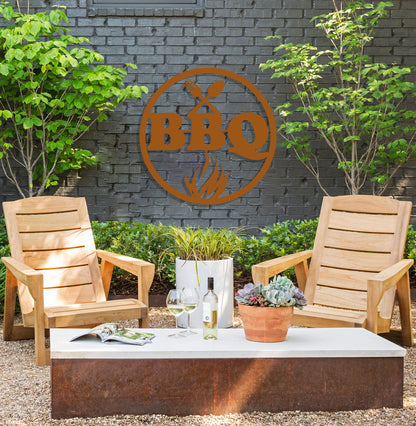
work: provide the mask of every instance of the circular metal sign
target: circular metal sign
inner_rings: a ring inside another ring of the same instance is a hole
[[[215,68],[200,68],[187,71],[177,75],[163,84],[151,98],[144,111],[140,126],[140,147],[145,164],[153,177],[162,188],[179,199],[196,204],[220,204],[239,198],[257,185],[271,165],[276,147],[276,128],[273,113],[265,98],[257,88],[246,79],[231,71]]]

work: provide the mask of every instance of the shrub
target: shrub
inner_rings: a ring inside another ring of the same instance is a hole
[[[405,249],[404,258],[411,259],[412,259],[416,262],[416,232],[413,226],[409,225],[406,242],[405,247]],[[411,268],[410,272],[411,274],[415,274],[416,268],[415,270],[415,265]]]
[[[154,263],[156,267],[156,276],[162,281],[166,280],[171,282],[175,282],[175,268],[171,261],[164,261],[162,254],[171,248],[171,242],[167,235],[169,228],[163,225],[147,224],[132,222],[124,222],[110,221],[105,223],[93,222],[92,224],[96,245],[100,249],[107,250],[145,260]],[[125,273],[118,270],[119,275]]]
[[[286,83],[294,91],[290,101],[277,105],[280,121],[279,131],[285,146],[294,150],[296,156],[313,175],[324,192],[328,195],[320,170],[325,167],[320,154],[321,149],[329,150],[336,165],[343,173],[347,190],[351,194],[358,194],[363,188],[367,192],[371,184],[374,194],[381,195],[386,189],[399,169],[416,156],[416,108],[414,103],[416,87],[415,78],[416,67],[377,62],[366,53],[371,53],[376,28],[380,20],[388,17],[388,9],[394,5],[389,1],[370,2],[365,0],[333,0],[334,11],[311,19],[326,38],[325,48],[321,50],[308,43],[302,44],[284,43],[281,36],[270,36],[280,40],[275,50],[279,55],[260,65],[261,69],[270,69],[273,73],[271,77]]]
[[[170,227],[159,225],[128,222],[109,221],[100,223],[95,221],[92,225],[97,248],[107,250],[142,259],[154,263],[156,267],[156,278],[163,282],[175,283],[175,264],[172,260],[177,254],[172,248],[172,241],[169,235]],[[261,229],[261,235],[257,238],[253,236],[241,238],[241,247],[235,256],[236,274],[251,277],[251,265],[273,258],[312,248],[319,219],[301,221],[297,220],[292,220],[274,224]],[[416,259],[416,231],[410,224],[405,249],[405,258]],[[0,256],[10,256],[8,240],[4,221],[4,217],[0,216]],[[0,262],[0,312],[2,312],[4,304],[5,270],[4,264]],[[125,272],[116,269],[116,274],[127,276]],[[293,271],[289,270],[286,275],[293,276]],[[414,266],[410,272],[413,276],[415,272]],[[163,256],[162,253],[169,253],[169,256]]]
[[[4,218],[3,216],[0,216],[0,257],[6,256],[10,256],[10,253],[7,235]],[[5,281],[6,269],[4,264],[0,261],[0,312],[4,312],[3,311],[5,292]]]
[[[15,11],[3,1],[0,5],[0,17],[3,22],[0,32],[1,53],[0,58],[0,161],[5,177],[16,187],[21,197],[42,195],[49,186],[58,184],[59,176],[70,170],[80,169],[83,164],[95,164],[97,160],[89,150],[76,147],[76,142],[97,122],[107,119],[107,113],[114,111],[118,105],[128,99],[139,99],[147,90],[145,86],[125,85],[127,70],[101,64],[104,59],[102,55],[85,47],[90,42],[85,38],[68,35],[69,29],[62,25],[69,23],[63,8],[55,8],[48,13],[26,14]],[[17,166],[23,168],[26,179],[20,181],[16,172]]]
[[[309,249],[312,249],[315,237],[318,219],[312,220],[293,220],[276,223],[261,229],[261,235],[259,238],[253,237],[243,240],[242,249],[236,257],[236,261],[240,269],[240,273],[247,274],[251,274],[251,266],[266,260]],[[293,275],[293,271],[289,270],[287,275]]]

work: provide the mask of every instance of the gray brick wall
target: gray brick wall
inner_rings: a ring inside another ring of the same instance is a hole
[[[290,152],[281,147],[277,149],[271,167],[258,185],[239,199],[224,204],[207,206],[191,204],[173,197],[158,185],[147,169],[141,155],[138,139],[141,116],[148,100],[163,83],[180,72],[199,67],[218,67],[240,74],[258,87],[272,107],[288,98],[292,92],[287,85],[270,80],[270,74],[259,72],[259,65],[272,55],[274,42],[263,38],[271,34],[281,35],[288,41],[296,43],[306,41],[321,45],[326,41],[310,22],[311,18],[332,9],[332,0],[205,0],[202,8],[176,8],[154,9],[147,7],[127,8],[93,8],[88,0],[31,0],[31,5],[46,9],[52,4],[66,5],[71,34],[89,37],[93,48],[104,55],[107,64],[120,66],[127,62],[138,64],[138,70],[129,70],[128,81],[148,86],[149,94],[140,101],[126,103],[84,137],[82,144],[98,153],[101,162],[98,168],[90,167],[68,174],[56,194],[87,197],[91,218],[101,220],[117,219],[170,224],[210,226],[246,226],[252,229],[291,218],[312,218],[318,215],[323,194],[314,180]],[[370,52],[376,60],[416,66],[416,2],[412,0],[396,0],[389,19],[384,20],[377,31],[377,38]],[[414,200],[416,196],[416,163],[410,163],[397,179],[390,193],[401,198]],[[327,153],[323,150],[320,158],[328,158],[326,174],[323,179],[333,195],[344,194],[343,178],[335,169]],[[222,107],[224,114],[248,110],[244,94],[231,97],[231,92]],[[233,178],[236,185],[247,176],[252,165],[249,161],[236,161],[228,166],[234,170]],[[15,192],[0,173],[0,201],[16,198]],[[167,164],[160,173],[168,181],[182,178],[176,167]],[[171,94],[170,102],[187,102],[180,92]]]

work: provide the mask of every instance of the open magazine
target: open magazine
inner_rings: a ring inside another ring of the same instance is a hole
[[[124,343],[138,345],[143,345],[147,343],[150,343],[155,336],[153,333],[141,333],[137,332],[127,329],[121,328],[115,323],[104,323],[82,333],[69,340],[73,341],[80,338],[85,336],[94,335],[100,338],[102,342],[111,341],[118,341]]]

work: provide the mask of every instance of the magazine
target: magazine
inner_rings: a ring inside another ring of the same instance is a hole
[[[129,344],[139,345],[143,345],[147,343],[151,343],[152,339],[156,336],[152,333],[141,333],[133,331],[129,329],[120,328],[116,323],[104,323],[82,333],[69,340],[73,341],[80,338],[85,336],[94,335],[100,338],[102,342],[112,341],[116,341]]]

